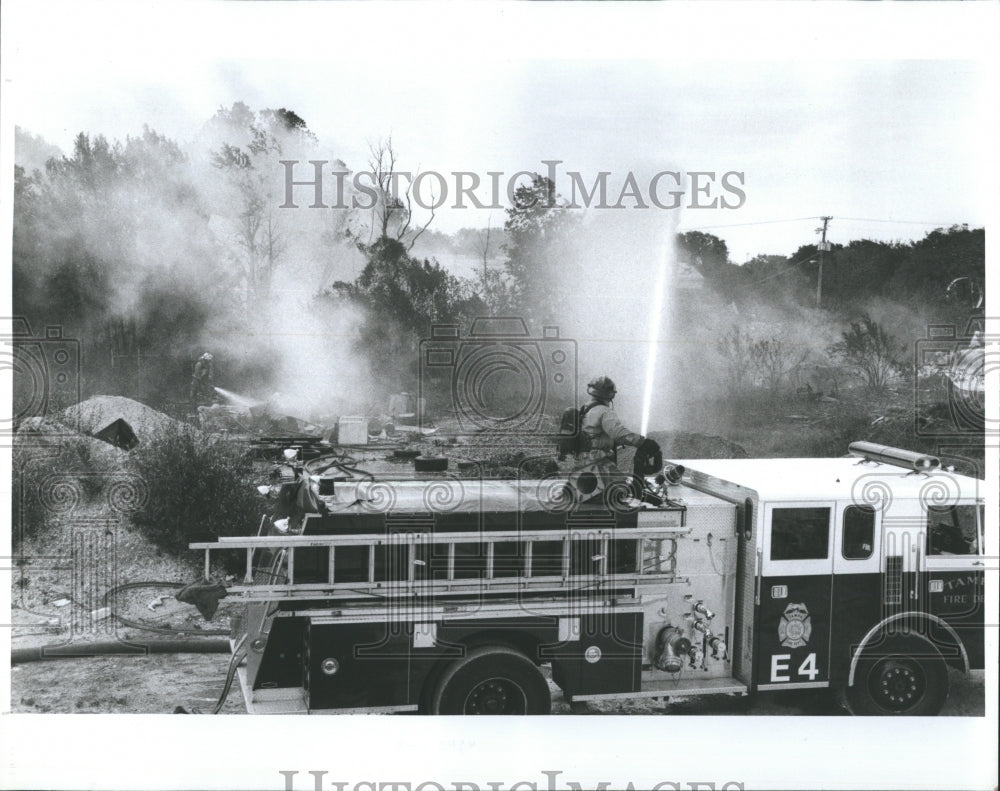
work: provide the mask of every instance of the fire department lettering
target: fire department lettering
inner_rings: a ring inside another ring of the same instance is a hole
[[[807,645],[811,632],[811,619],[805,603],[789,603],[785,609],[778,626],[778,634],[781,645],[792,648],[797,648]]]

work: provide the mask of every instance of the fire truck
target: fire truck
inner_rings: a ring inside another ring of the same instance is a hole
[[[241,570],[225,593],[236,600],[228,685],[237,677],[250,713],[318,713],[548,714],[555,686],[569,702],[724,694],[742,696],[805,688],[831,688],[855,715],[930,715],[939,712],[949,693],[949,667],[966,674],[984,669],[984,481],[945,469],[936,457],[859,441],[843,458],[677,460],[652,477],[623,476],[596,464],[541,478],[513,480],[443,474],[405,480],[380,480],[356,474],[322,458],[289,467],[279,487],[285,507],[263,522],[257,535],[191,544],[204,554],[206,579],[224,556]]]

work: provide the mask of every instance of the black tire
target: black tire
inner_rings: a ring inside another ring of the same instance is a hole
[[[929,716],[938,714],[948,696],[949,684],[946,664],[938,651],[928,641],[918,638],[889,638],[880,644],[865,650],[858,663],[853,685],[845,690],[845,697],[848,708],[853,714],[869,716]]]
[[[437,682],[430,704],[430,714],[549,714],[551,709],[551,698],[547,682],[537,666],[523,654],[511,648],[500,646],[483,646],[468,651],[466,655],[449,666]]]

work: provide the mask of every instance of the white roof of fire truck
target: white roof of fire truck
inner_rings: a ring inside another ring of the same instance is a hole
[[[677,460],[670,463],[683,465],[687,471],[683,482],[694,481],[697,486],[700,473],[755,491],[761,501],[806,501],[855,500],[861,504],[868,503],[873,491],[870,486],[884,485],[894,499],[921,499],[930,504],[952,505],[958,498],[965,501],[985,498],[985,481],[940,468],[924,471],[915,471],[884,462],[866,461],[856,456],[836,458],[794,458],[699,460]]]

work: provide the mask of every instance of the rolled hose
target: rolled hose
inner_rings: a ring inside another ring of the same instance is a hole
[[[140,656],[154,654],[209,653],[229,653],[231,647],[228,639],[212,639],[197,638],[180,640],[154,640],[142,642],[128,641],[107,641],[88,643],[67,643],[12,649],[10,656],[12,665],[57,659],[76,659],[102,655]]]

